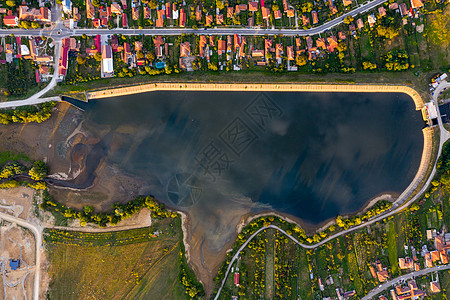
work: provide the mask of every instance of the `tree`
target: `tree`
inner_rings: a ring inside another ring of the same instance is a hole
[[[100,61],[102,60],[102,56],[98,51],[94,56],[95,60]]]
[[[16,5],[14,0],[7,0],[6,3],[6,5],[10,7],[14,7]]]
[[[216,0],[216,7],[221,10],[222,9],[224,8],[224,4],[223,1],[219,0]]]
[[[279,6],[277,4],[273,4],[275,5],[272,5],[272,9],[274,12],[279,10]]]
[[[80,65],[84,65],[86,62],[86,58],[82,57],[84,56],[78,55],[77,58],[77,63]]]
[[[92,0],[92,4],[93,6],[98,8],[99,6],[100,8],[100,4],[99,0]]]
[[[150,61],[153,61],[155,59],[155,55],[151,52],[148,52],[146,55],[146,59]]]
[[[355,19],[351,16],[347,16],[346,18],[345,16],[344,22],[345,24],[349,24],[353,22],[354,20]]]
[[[145,57],[143,52],[142,51],[138,51],[136,55],[137,57],[137,59],[144,59]]]
[[[156,9],[158,5],[158,4],[157,0],[150,0],[149,3],[150,10],[151,9]]]
[[[344,52],[347,48],[346,44],[344,42],[340,42],[337,47],[337,50],[340,52]]]
[[[35,161],[33,164],[32,168],[30,169],[29,174],[33,180],[38,181],[43,180],[48,174],[48,166],[42,161]]]
[[[313,4],[311,2],[307,2],[303,4],[301,8],[301,9],[303,13],[307,13],[311,12],[313,8]]]
[[[296,59],[296,63],[298,66],[302,66],[306,65],[307,61],[307,59],[306,55],[302,54],[300,55],[298,55]]]

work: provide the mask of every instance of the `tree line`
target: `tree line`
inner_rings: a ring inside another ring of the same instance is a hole
[[[32,122],[41,123],[47,120],[51,117],[51,113],[52,109],[56,104],[56,102],[52,101],[39,104],[35,106],[24,106],[14,109],[9,109],[0,111],[0,124],[6,125],[14,123],[27,123]]]

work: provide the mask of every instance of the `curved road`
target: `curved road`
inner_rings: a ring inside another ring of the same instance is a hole
[[[0,219],[3,219],[7,221],[15,223],[30,230],[34,234],[35,238],[35,245],[36,251],[35,258],[36,256],[35,263],[35,271],[34,282],[33,295],[33,299],[38,300],[39,298],[40,271],[41,269],[41,259],[42,239],[42,229],[34,224],[19,218],[14,217],[10,215],[0,212]]]
[[[223,280],[217,294],[214,299],[217,300],[228,276],[232,265],[239,255],[240,253],[255,236],[264,229],[273,228],[278,230],[287,236],[297,244],[302,247],[308,249],[314,249],[321,246],[327,242],[340,236],[345,235],[353,231],[363,228],[379,221],[395,214],[406,208],[421,197],[423,193],[427,190],[434,176],[436,169],[437,159],[435,160],[432,171],[427,180],[418,193],[408,201],[410,194],[403,193],[395,202],[393,209],[389,210],[385,213],[378,216],[366,222],[359,225],[340,232],[327,238],[316,244],[312,245],[301,244],[300,242],[280,228],[274,225],[270,225],[266,227],[261,228],[251,235],[248,239],[238,250],[229,264]],[[437,158],[439,157],[442,151],[443,144],[450,138],[450,134],[443,126],[439,111],[438,109],[438,116],[440,132],[440,140]],[[437,97],[444,87],[450,87],[450,83],[444,81],[437,88],[433,96],[433,100],[437,106]]]

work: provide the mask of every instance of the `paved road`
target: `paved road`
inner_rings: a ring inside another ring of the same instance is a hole
[[[360,299],[362,300],[368,300],[373,298],[378,294],[392,286],[394,284],[402,280],[406,280],[417,276],[421,276],[429,273],[450,269],[450,264],[446,264],[448,265],[437,266],[430,268],[422,269],[422,270],[406,274],[402,276],[398,277],[386,282],[379,287],[378,287],[374,289],[365,296]]]
[[[329,241],[338,237],[360,229],[370,225],[399,212],[407,207],[420,198],[422,195],[428,188],[434,176],[436,169],[437,160],[436,159],[431,173],[426,182],[417,194],[408,201],[407,200],[413,191],[409,193],[404,193],[396,200],[392,209],[366,222],[359,225],[340,232],[329,237],[314,245],[308,245],[300,243],[300,242],[280,228],[276,226],[272,225],[260,229],[250,236],[248,240],[240,247],[238,251],[232,259],[228,267],[223,280],[216,296],[215,299],[218,299],[232,265],[239,255],[239,254],[256,235],[261,231],[268,228],[273,228],[278,230],[287,236],[301,247],[308,249],[314,249],[321,246]],[[437,158],[439,157],[442,151],[443,144],[450,138],[450,133],[444,128],[438,110],[439,119],[440,137],[440,141]],[[437,87],[433,100],[436,101],[438,93],[445,87],[450,86],[450,83],[445,82]]]
[[[198,29],[196,30],[188,28],[163,28],[141,29],[121,29],[119,28],[110,30],[108,29],[77,29],[71,30],[58,25],[59,34],[46,29],[31,29],[27,30],[15,29],[8,29],[0,30],[0,36],[13,34],[17,36],[35,36],[39,35],[57,37],[55,36],[64,37],[86,34],[86,35],[107,34],[112,34],[135,35],[141,34],[152,35],[179,35],[183,33],[194,33],[216,35],[228,35],[232,34],[253,35],[267,35],[281,34],[289,36],[296,35],[304,36],[309,35],[315,35],[326,31],[340,24],[346,16],[356,16],[369,10],[387,1],[385,0],[374,0],[355,9],[335,19],[316,27],[309,29],[276,29],[270,28],[266,29],[262,29],[254,27],[250,28],[218,28]]]
[[[15,223],[30,230],[34,234],[36,243],[35,244],[36,249],[36,253],[35,274],[34,279],[33,300],[39,300],[39,291],[41,264],[41,260],[42,238],[42,229],[36,225],[22,219],[14,217],[10,215],[0,212],[0,219],[3,219],[7,221]]]

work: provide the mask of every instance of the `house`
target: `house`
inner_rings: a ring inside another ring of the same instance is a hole
[[[310,12],[312,13],[313,24],[317,24],[319,21],[318,17],[318,13],[315,11]]]
[[[67,72],[68,58],[68,54],[70,46],[70,42],[68,38],[66,38],[62,40],[61,55],[59,61],[59,75],[63,77],[65,76]]]
[[[95,28],[99,28],[100,26],[100,20],[98,18],[94,18],[96,19],[93,19],[93,25]]]
[[[380,7],[378,8],[379,16],[381,17],[386,16],[386,9],[384,7]]]
[[[361,18],[360,17],[357,21],[357,26],[360,31],[364,26],[364,24]]]
[[[122,9],[118,3],[112,3],[111,6],[111,12],[112,14],[121,15],[123,13]]]
[[[430,289],[432,293],[437,293],[441,292],[440,283],[438,282],[430,282]]]
[[[218,55],[223,55],[221,54],[225,53],[226,49],[226,44],[225,40],[219,39],[218,42]]]
[[[420,267],[419,263],[414,263],[414,269],[415,271],[419,271],[420,269]]]
[[[233,18],[234,12],[234,8],[232,7],[227,7],[227,18]]]
[[[426,294],[425,292],[419,289],[418,288],[416,282],[412,279],[408,281],[407,286],[404,287],[400,285],[396,286],[395,288],[395,292],[393,292],[394,290],[391,290],[391,295],[394,294],[393,299],[405,300],[408,299],[418,299],[425,296]]]
[[[415,9],[420,8],[424,6],[423,2],[420,0],[410,0],[411,6],[411,8]]]
[[[283,53],[284,53],[282,44],[276,44],[275,46],[275,50],[276,56],[275,56],[279,64],[280,62],[281,64],[281,57]]]
[[[246,39],[244,36],[242,37],[241,38],[241,43],[239,49],[239,57],[245,57],[245,45],[247,44]]]
[[[172,19],[177,20],[179,17],[179,9],[178,11],[176,3],[173,3],[172,8]]]
[[[274,13],[274,19],[275,19],[277,20],[282,18],[282,14],[280,10],[276,10]]]
[[[88,19],[92,19],[94,18],[95,10],[95,9],[93,5],[91,0],[86,0],[86,7],[87,17]]]
[[[288,46],[287,49],[287,59],[288,61],[292,61],[296,59],[295,58],[293,46]]]
[[[181,27],[185,27],[186,21],[186,15],[184,9],[182,9],[180,10],[179,21],[179,26]]]
[[[261,8],[262,12],[262,18],[267,21],[269,20],[271,14],[269,9],[264,7]]]
[[[251,1],[248,3],[249,7],[249,11],[254,12],[258,11],[258,2],[254,1]]]
[[[202,15],[202,11],[201,11],[199,6],[197,6],[195,10],[195,13],[196,21],[201,21]]]
[[[236,49],[239,47],[240,47],[241,42],[240,40],[240,36],[238,34],[234,34],[234,50],[236,53]]]
[[[200,37],[199,44],[199,55],[202,59],[203,58],[205,57],[204,52],[204,48],[208,47],[207,46],[207,39],[205,35],[201,35]]]
[[[399,6],[400,8],[400,12],[402,16],[407,16],[408,14],[408,10],[405,3],[401,3]]]
[[[102,50],[102,62],[101,67],[102,73],[102,77],[110,77],[112,76],[114,71],[113,64],[112,49],[110,45],[103,45]]]
[[[102,17],[100,21],[101,21],[101,26],[104,27],[108,26],[108,19],[106,17]]]
[[[234,277],[234,282],[235,286],[237,286],[238,288],[239,284],[239,273],[237,272],[235,272]]]
[[[6,14],[7,13],[7,9],[5,8],[0,8],[0,14]]]
[[[429,268],[433,267],[433,265],[431,255],[430,253],[426,253],[425,256],[425,267]]]
[[[163,27],[164,25],[165,14],[165,10],[163,9],[159,10],[157,10],[157,19],[155,23],[155,26],[158,27]]]
[[[390,3],[389,5],[389,9],[394,10],[398,9],[398,7],[399,7],[397,2],[393,2],[395,3]],[[427,231],[427,237],[428,235],[428,229]],[[432,237],[428,238],[431,239],[431,238]]]
[[[211,26],[211,24],[212,24],[214,20],[213,19],[213,15],[207,15],[205,18],[205,26]]]
[[[373,278],[377,278],[376,272],[375,269],[371,263],[369,266],[369,269]]]
[[[134,45],[135,47],[135,51],[142,51],[143,49],[143,43],[140,41],[135,41]]]
[[[324,286],[322,282],[321,278],[318,278],[318,282],[319,288],[321,291],[324,291]]]
[[[296,50],[300,50],[299,49],[301,46],[301,39],[302,38],[299,37],[295,38]]]
[[[388,300],[384,295],[380,295],[379,298],[379,300]]]
[[[11,259],[10,262],[10,266],[11,270],[17,270],[20,266],[20,261],[19,259],[15,260],[16,259]]]
[[[123,28],[127,28],[128,27],[127,14],[122,14],[122,26]]]
[[[345,40],[346,38],[346,36],[344,32],[340,31],[339,32],[338,34],[339,40]]]
[[[223,24],[224,20],[223,14],[218,14],[220,15],[216,15],[216,24],[219,25]]]
[[[240,5],[236,5],[235,12],[237,14],[238,14],[242,11],[246,11],[247,9],[247,5],[243,4],[238,4]]]
[[[129,43],[127,43],[125,42],[123,46],[123,51],[124,51],[122,55],[122,60],[127,64],[128,64],[130,57],[131,59],[131,54],[130,47]]]
[[[72,2],[69,0],[63,0],[62,3],[63,12],[67,14],[70,14],[72,11]]]
[[[389,279],[389,275],[387,270],[382,270],[384,271],[378,271],[377,274],[378,281],[381,282],[387,281]]]
[[[368,22],[370,27],[374,27],[373,26],[376,22],[376,17],[372,14],[371,13],[368,17]]]
[[[233,45],[232,41],[232,37],[231,36],[227,36],[227,53],[232,51]]]
[[[311,37],[309,36],[307,36],[306,39],[307,48],[309,51],[312,47],[313,49],[313,41]]]
[[[336,7],[333,3],[333,0],[327,0],[331,15],[332,14],[336,14],[338,11]]]
[[[162,36],[157,36],[153,39],[155,50],[155,56],[158,58],[162,57],[162,45],[166,44],[165,43],[164,40]]]
[[[5,16],[4,15],[3,20],[4,25],[12,27],[14,26],[18,26],[19,22],[19,20],[17,16]]]
[[[144,19],[150,19],[151,17],[151,11],[149,7],[144,7]]]
[[[50,22],[51,20],[51,14],[50,10],[46,7],[40,7],[39,9],[33,8],[30,9],[26,6],[22,5],[20,6],[19,7],[19,16],[18,16],[20,21],[24,20],[29,21]]]
[[[180,57],[189,57],[190,55],[190,43],[188,42],[184,42],[180,44]]]
[[[305,16],[307,15],[302,15],[302,22],[303,26],[308,26],[310,24],[310,20],[309,17]]]
[[[316,44],[317,48],[323,48],[321,49],[325,50],[327,49],[326,42],[324,38],[319,38],[316,40]]]
[[[165,13],[166,17],[170,19],[171,17],[172,19],[172,8],[171,10],[172,6],[171,3],[167,2],[165,5]]]
[[[413,260],[409,257],[405,257],[407,258],[399,258],[399,265],[400,269],[412,269],[413,267]]]
[[[272,40],[269,39],[265,39],[265,56],[267,57],[271,51],[272,47]]]
[[[352,0],[343,0],[343,5],[346,6],[351,5],[352,4]]]
[[[133,20],[138,20],[139,18],[139,11],[138,7],[133,7],[132,10],[132,16]]]
[[[295,15],[295,10],[293,9],[288,9],[286,12],[288,18],[294,17]]]
[[[440,253],[440,257],[442,264],[448,264],[448,253],[447,255],[446,251],[441,251]]]

